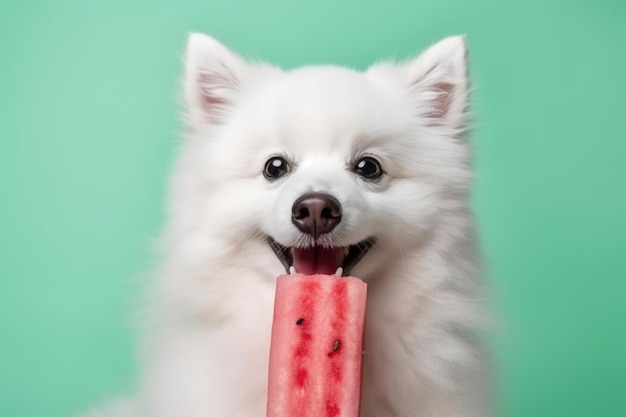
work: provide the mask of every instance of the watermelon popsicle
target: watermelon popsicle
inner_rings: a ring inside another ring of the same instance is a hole
[[[267,417],[358,417],[360,404],[363,346],[363,338],[367,285],[357,278],[328,275],[313,275],[293,274],[279,276],[277,280],[270,353],[268,391]]]

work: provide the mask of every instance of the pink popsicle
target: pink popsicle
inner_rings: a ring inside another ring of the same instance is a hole
[[[329,275],[309,275],[295,274],[278,276],[277,280],[270,354],[267,417],[359,417],[363,348],[363,338],[367,285],[355,277],[340,277]]]

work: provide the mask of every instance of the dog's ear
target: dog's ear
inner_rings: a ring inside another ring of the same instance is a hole
[[[222,122],[224,117],[237,98],[241,84],[241,78],[246,68],[246,63],[240,58],[223,45],[211,37],[198,33],[191,33],[188,39],[185,61],[185,67],[183,91],[188,120],[191,126],[206,124],[218,124]]]
[[[442,40],[429,48],[417,58],[408,64],[412,93],[421,96],[426,104],[421,110],[424,115],[436,122],[457,127],[465,123],[468,101],[467,48],[465,37],[461,36],[453,36]]]
[[[432,125],[445,126],[454,130],[463,130],[467,121],[468,93],[468,68],[466,40],[464,36],[453,36],[444,39],[433,45],[416,58],[404,64],[396,66],[385,64],[379,64],[374,66],[368,71],[368,75],[380,81],[382,77],[387,79],[382,82],[388,84],[393,83],[396,87],[401,83],[400,87],[418,116],[425,119]],[[394,78],[392,82],[389,77]]]

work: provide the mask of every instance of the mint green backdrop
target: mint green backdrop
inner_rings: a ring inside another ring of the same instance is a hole
[[[426,1],[384,2],[327,0],[282,2],[109,0],[104,2],[3,0],[0,4],[0,415],[8,417],[67,417],[110,394],[127,391],[133,385],[132,320],[141,274],[151,265],[151,245],[163,219],[164,186],[180,128],[176,99],[183,47],[189,30],[210,33],[246,56],[265,59],[289,68],[310,63],[334,63],[361,68],[382,57],[408,57],[442,36],[467,33],[475,88],[475,136],[477,180],[474,205],[479,218],[494,307],[502,325],[490,338],[496,367],[496,403],[499,417],[626,416],[626,6],[624,1]]]

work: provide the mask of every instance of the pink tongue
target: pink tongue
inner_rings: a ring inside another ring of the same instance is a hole
[[[307,275],[322,274],[333,275],[339,266],[341,266],[342,258],[342,248],[336,248],[310,247],[305,249],[292,248],[293,264],[296,272]]]

